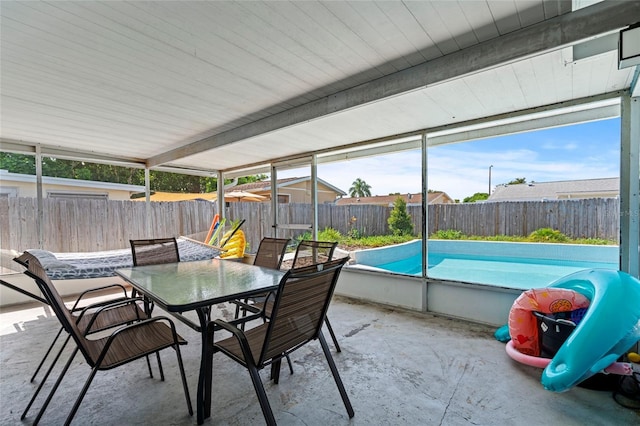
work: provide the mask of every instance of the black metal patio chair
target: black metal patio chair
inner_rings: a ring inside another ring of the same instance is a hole
[[[177,358],[189,414],[193,414],[192,408],[179,346],[186,343],[176,332],[174,323],[168,318],[164,317],[149,318],[118,328],[108,336],[96,339],[88,339],[86,331],[81,331],[77,324],[83,317],[77,318],[72,316],[39,261],[35,257],[28,260],[28,269],[25,273],[33,278],[40,289],[45,295],[62,326],[69,334],[76,344],[75,348],[42,406],[35,420],[34,425],[38,423],[55,393],[78,351],[82,353],[91,371],[65,422],[66,426],[71,423],[97,371],[115,368],[164,349],[171,347],[176,351]],[[107,305],[100,310],[109,310],[115,305]]]
[[[334,252],[338,244],[338,242],[309,240],[302,240],[299,244],[296,250],[293,262],[292,268],[299,268],[310,265],[316,265],[321,263],[325,263],[333,259]],[[325,323],[329,332],[337,352],[341,352],[341,349],[339,345],[333,329],[327,316],[325,316]]]
[[[180,258],[177,241],[175,237],[168,237],[170,238],[140,239],[130,240],[130,244],[132,252],[133,262],[134,266],[140,266],[179,262]]]
[[[139,307],[140,298],[128,298],[125,287],[121,284],[116,283],[86,290],[79,295],[70,309],[66,308],[71,316],[75,319],[76,325],[83,334],[87,335],[142,320],[147,318],[146,313]],[[42,378],[40,383],[22,414],[20,419],[24,419],[63,352],[71,337],[68,335]],[[79,306],[86,296],[90,296],[94,293],[114,289],[122,289],[123,296],[84,306]],[[61,326],[29,381],[33,382],[65,329]],[[26,252],[13,259],[28,270],[30,261],[34,259],[39,263],[36,256]],[[51,305],[44,292],[44,298],[22,290],[8,283],[2,283],[44,304]],[[147,364],[150,376],[154,377],[148,357],[146,357]],[[160,364],[161,377],[165,379]]]
[[[289,240],[280,238],[264,237],[261,241],[255,256],[253,265],[279,270],[281,267]],[[259,312],[263,309],[255,305],[256,303],[263,302],[269,293],[264,294],[232,302],[236,305],[235,318],[239,318],[242,310],[243,317],[247,311],[255,313]]]
[[[144,239],[131,239],[130,243],[133,261],[133,266],[144,266],[180,262],[180,256],[177,241],[175,237],[168,237],[166,238]],[[147,300],[145,302],[145,308],[149,316],[153,309],[153,303]],[[135,296],[136,292],[134,288],[131,295]]]
[[[282,358],[314,340],[319,341],[350,419],[355,414],[321,329],[342,267],[348,259],[344,258],[325,263],[288,271],[280,282],[269,321],[245,331],[223,320],[214,320],[210,325],[214,330],[220,328],[230,332],[232,336],[213,343],[213,353],[221,352],[248,369],[256,393],[267,424],[276,425],[275,419],[258,371],[271,365],[271,375],[277,383]]]

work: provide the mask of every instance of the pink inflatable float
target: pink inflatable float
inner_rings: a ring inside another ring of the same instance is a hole
[[[509,357],[510,357],[514,360],[523,364],[543,369],[547,367],[552,360],[548,358],[537,357],[524,354],[516,349],[515,349],[513,339],[506,343],[506,351]],[[604,369],[604,372],[608,374],[625,375],[633,375],[633,368],[630,363],[616,362]]]
[[[588,307],[590,302],[586,297],[576,291],[560,288],[547,287],[528,290],[522,293],[515,301],[509,313],[508,322],[509,331],[514,348],[523,354],[537,357],[541,355],[540,340],[538,334],[538,324],[533,312],[538,312],[546,314],[553,314],[561,312],[566,312]]]

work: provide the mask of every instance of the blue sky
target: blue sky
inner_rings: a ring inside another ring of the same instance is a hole
[[[478,192],[487,192],[489,168],[492,164],[492,187],[519,178],[538,182],[613,177],[619,176],[620,119],[606,120],[470,142],[429,148],[429,189],[444,191],[453,198],[461,200]],[[395,192],[421,192],[421,163],[419,150],[329,164],[318,165],[318,176],[346,192],[356,178],[361,178],[371,185],[373,195],[385,195]],[[308,168],[279,172],[279,177],[302,176],[310,175]]]

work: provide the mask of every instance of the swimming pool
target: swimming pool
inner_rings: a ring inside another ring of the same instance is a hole
[[[428,278],[474,283],[525,290],[532,288],[544,287],[564,276],[580,270],[595,268],[618,269],[618,246],[600,246],[553,244],[429,240]],[[378,249],[363,250],[354,253],[356,264],[369,270],[376,270],[414,276],[422,276],[422,263],[421,242],[418,240],[407,243]]]

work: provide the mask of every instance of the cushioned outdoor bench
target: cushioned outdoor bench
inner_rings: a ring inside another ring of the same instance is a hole
[[[82,279],[108,277],[115,276],[115,269],[133,266],[131,249],[122,249],[96,252],[54,253],[45,250],[33,249],[25,250],[37,257],[51,279],[56,280]],[[180,258],[181,261],[191,261],[211,259],[219,255],[219,249],[185,238],[181,237],[177,239]]]

